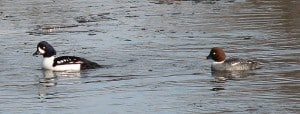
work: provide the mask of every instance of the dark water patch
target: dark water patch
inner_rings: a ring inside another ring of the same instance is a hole
[[[98,14],[91,14],[87,16],[81,16],[75,17],[75,19],[78,23],[82,23],[95,22],[104,21],[115,20],[117,20],[110,17],[106,16],[111,14],[109,13],[100,13]]]
[[[39,30],[39,29],[44,30],[58,29],[65,28],[78,27],[78,25],[70,25],[56,24],[46,24],[42,25],[37,25],[36,29]]]
[[[86,29],[79,26],[84,26],[82,25],[75,25],[71,24],[73,25],[56,24],[47,24],[43,25],[39,25],[33,30],[25,33],[29,33],[27,34],[36,36],[45,35],[54,35],[66,33],[87,33],[87,35],[92,36],[96,35],[98,33],[105,33],[105,31],[99,30],[90,29]]]
[[[45,24],[41,25],[37,25],[34,29],[33,31],[26,32],[30,34],[28,35],[55,35],[55,34],[64,32],[68,30],[68,28],[72,28],[77,27],[80,25],[75,25],[71,24],[73,25],[57,24]]]
[[[190,1],[194,3],[210,4],[215,4],[219,2],[223,2],[228,3],[234,2],[236,0],[155,0],[158,1],[153,3],[158,4],[168,4],[170,5],[175,4],[179,4],[183,1]]]

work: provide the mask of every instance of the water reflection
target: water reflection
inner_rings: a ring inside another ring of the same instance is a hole
[[[213,88],[210,90],[214,91],[225,90],[225,86],[224,86],[228,79],[229,80],[236,80],[247,77],[253,75],[255,75],[250,71],[238,70],[236,71],[211,71],[211,73],[214,78],[214,79],[215,80],[211,81],[215,83]]]
[[[38,91],[39,99],[43,100],[40,102],[45,102],[45,99],[51,99],[56,98],[56,97],[58,93],[56,92],[54,87],[58,85],[59,81],[60,80],[64,78],[71,79],[77,78],[81,77],[81,76],[80,72],[67,71],[59,72],[54,71],[50,70],[43,70],[43,77],[39,78],[39,82]],[[62,85],[64,84],[59,84]]]
[[[213,71],[211,72],[213,77],[217,78],[215,79],[225,78],[226,80],[229,79],[233,79],[242,78],[252,75],[250,71],[246,71],[242,70],[243,71]]]
[[[39,81],[39,83],[43,86],[48,87],[55,86],[57,83],[56,79],[57,81],[57,76],[55,75],[53,71],[49,70],[44,70],[43,72],[43,76]]]
[[[57,80],[59,77],[62,78],[76,78],[81,77],[81,76],[80,72],[72,71],[63,71],[58,72],[50,70],[43,70],[43,77],[39,80],[40,84],[46,87],[49,87],[57,85]]]

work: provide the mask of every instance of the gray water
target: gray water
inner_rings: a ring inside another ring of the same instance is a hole
[[[68,1],[50,0],[0,0],[0,66],[0,113],[94,113],[113,114],[134,113],[138,114],[143,113],[183,114],[188,113],[277,113],[281,114],[292,113],[299,113],[300,109],[300,17],[300,2],[296,0],[214,0],[185,1],[163,0],[104,0],[100,1],[88,0],[83,1],[77,0]],[[79,72],[59,72],[45,71],[41,69],[42,57],[35,57],[31,55],[36,49],[36,44],[41,41],[47,41],[52,44],[60,55],[73,55],[83,57],[103,65],[111,65],[109,68],[86,70]],[[235,74],[231,76],[213,75],[210,70],[211,60],[205,60],[211,47],[222,47],[229,56],[253,59],[261,62],[265,65],[261,69]],[[222,76],[226,81],[215,81]]]

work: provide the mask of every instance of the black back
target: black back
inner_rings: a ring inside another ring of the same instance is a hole
[[[101,68],[102,66],[96,63],[83,58],[78,57],[74,56],[60,56],[62,57],[58,57],[54,59],[54,60],[53,66],[59,65],[72,64],[81,64],[81,69],[88,69]]]

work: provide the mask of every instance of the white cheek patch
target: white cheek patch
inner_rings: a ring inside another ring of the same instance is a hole
[[[43,48],[38,47],[38,50],[40,54],[45,54],[45,50],[41,49]]]

